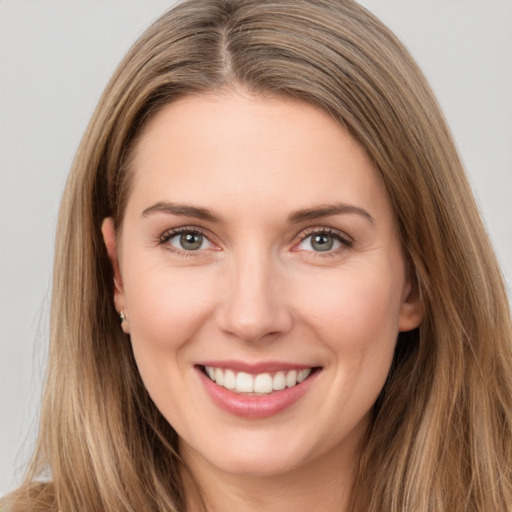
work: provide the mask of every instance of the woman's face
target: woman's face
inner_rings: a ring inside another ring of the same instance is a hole
[[[149,123],[134,152],[132,184],[123,225],[116,250],[111,219],[104,221],[103,232],[116,277],[116,307],[125,313],[124,329],[129,333],[140,374],[156,406],[179,434],[183,456],[198,465],[241,475],[274,475],[308,466],[326,457],[354,458],[372,406],[388,374],[398,333],[418,326],[422,312],[407,280],[391,208],[383,183],[358,144],[330,116],[307,104],[291,100],[253,96],[246,92],[189,96],[165,107]]]

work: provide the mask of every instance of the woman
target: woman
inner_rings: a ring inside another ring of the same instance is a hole
[[[50,363],[38,448],[25,484],[8,499],[10,510],[283,510],[398,511],[507,510],[511,508],[511,325],[502,281],[446,125],[424,78],[396,38],[365,10],[351,1],[202,1],[184,2],[157,21],[130,50],[107,87],[81,144],[64,195],[59,223],[53,288]],[[39,479],[46,469],[52,476],[44,483]]]

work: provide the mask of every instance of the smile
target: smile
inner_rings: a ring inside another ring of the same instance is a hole
[[[322,367],[311,367],[280,362],[268,362],[257,364],[249,364],[238,361],[212,362],[205,361],[194,366],[207,394],[218,407],[229,414],[252,420],[272,417],[291,408],[300,401],[314,385],[321,373]]]
[[[243,371],[237,372],[233,370],[209,366],[204,366],[204,373],[216,384],[236,393],[243,394],[250,394],[262,396],[271,394],[277,391],[281,391],[287,388],[293,388],[308,378],[314,368],[288,370],[284,371],[268,372],[256,374],[251,374]]]

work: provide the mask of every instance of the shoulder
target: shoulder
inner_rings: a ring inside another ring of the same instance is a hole
[[[57,506],[54,487],[53,483],[49,482],[34,482],[24,485],[10,493],[0,498],[0,512],[57,512]]]

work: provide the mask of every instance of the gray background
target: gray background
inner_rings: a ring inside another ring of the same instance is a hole
[[[53,241],[59,199],[72,158],[88,120],[103,88],[116,65],[130,45],[149,23],[174,2],[167,0],[107,0],[2,0],[0,4],[0,495],[15,486],[21,475],[20,468],[33,447],[48,334],[48,319]],[[509,286],[512,280],[512,0],[362,0],[364,4],[385,21],[407,45],[430,80],[448,119],[475,191]]]

